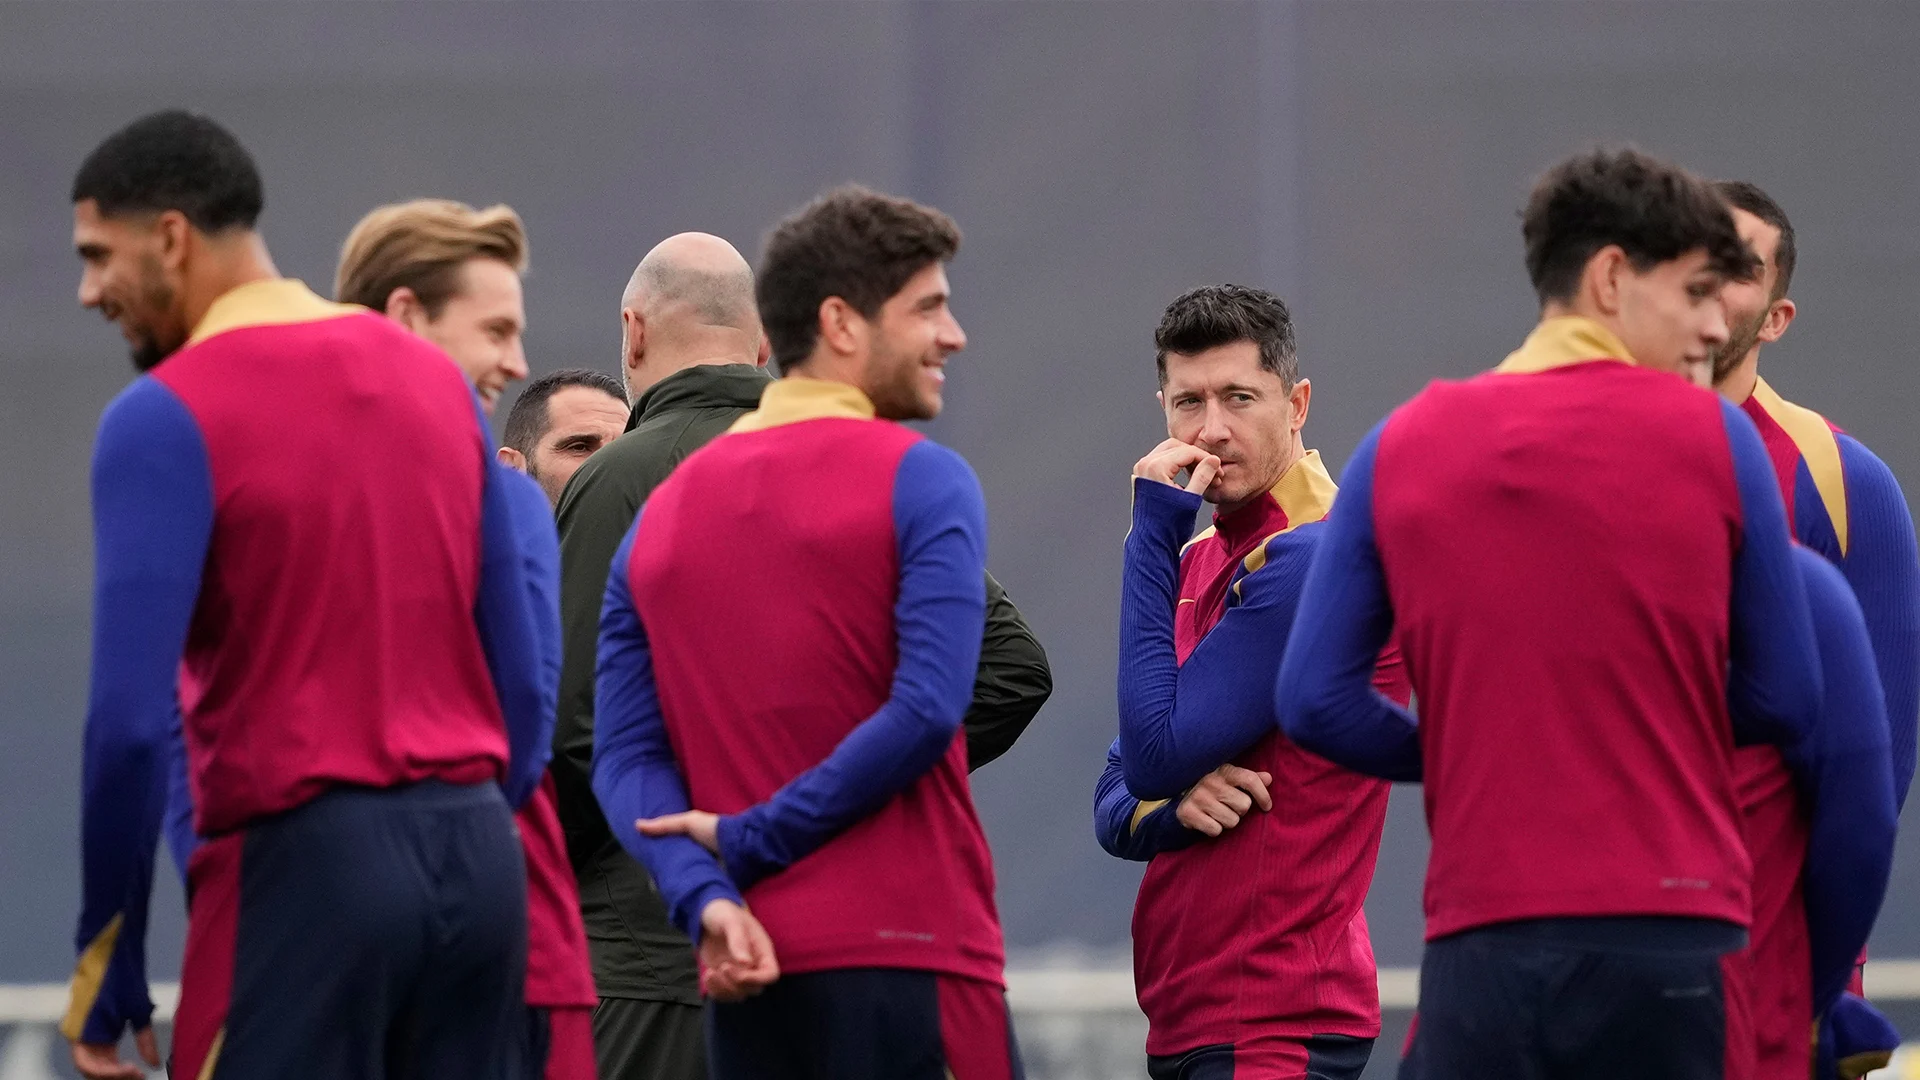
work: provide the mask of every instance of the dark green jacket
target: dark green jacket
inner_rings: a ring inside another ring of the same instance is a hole
[[[691,945],[668,921],[665,907],[644,869],[618,846],[591,791],[594,674],[599,617],[613,555],[647,496],[679,463],[755,407],[770,379],[763,370],[746,365],[697,366],[674,374],[648,390],[634,406],[627,433],[589,458],[568,483],[557,510],[562,554],[562,616],[565,644],[552,768],[559,796],[559,809],[578,883],[599,996],[699,1003]],[[1008,750],[1051,693],[1051,676],[1045,654],[1000,585],[989,574],[987,619],[973,701],[965,720],[970,767],[977,768]]]

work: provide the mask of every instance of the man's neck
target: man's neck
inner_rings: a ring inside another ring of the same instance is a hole
[[[182,288],[182,301],[189,331],[198,326],[214,302],[237,287],[257,281],[278,279],[279,275],[263,240],[257,233],[248,231],[237,235],[200,238],[200,258],[191,263]]]
[[[1759,377],[1758,366],[1760,347],[1756,344],[1746,355],[1737,366],[1715,385],[1715,389],[1725,399],[1736,405],[1744,405],[1754,392]]]
[[[1556,318],[1575,317],[1584,318],[1601,326],[1615,337],[1624,341],[1625,337],[1617,320],[1588,303],[1583,293],[1577,293],[1570,301],[1550,300],[1542,305],[1541,322]]]
[[[629,401],[637,401],[651,389],[672,375],[697,367],[743,364],[753,366],[757,358],[753,353],[722,352],[713,354],[703,354],[684,359],[655,363],[651,355],[638,369],[630,367],[626,369],[626,379]]]

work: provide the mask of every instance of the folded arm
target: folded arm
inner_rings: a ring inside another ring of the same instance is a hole
[[[1920,553],[1910,512],[1897,480],[1883,462],[1850,436],[1838,435],[1847,492],[1849,547],[1839,564],[1863,612],[1885,698],[1894,780],[1898,802],[1903,805],[1916,771],[1916,742],[1920,737]]]

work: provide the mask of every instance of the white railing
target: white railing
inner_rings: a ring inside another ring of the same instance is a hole
[[[1131,1080],[1145,1073],[1141,1052],[1146,1025],[1134,999],[1131,970],[1114,966],[1020,967],[1008,972],[1009,999],[1031,1080]],[[51,1066],[60,1041],[54,1027],[67,1008],[67,987],[63,984],[0,984],[0,1080],[55,1080]],[[1873,960],[1866,968],[1867,996],[1882,1001],[1920,1001],[1920,960]],[[1378,972],[1383,1009],[1404,1012],[1417,1006],[1418,969],[1389,967]],[[1920,1078],[1920,1043],[1897,1055],[1893,1068],[1874,1077]],[[178,984],[164,983],[153,986],[157,1024],[169,1023],[178,997]]]

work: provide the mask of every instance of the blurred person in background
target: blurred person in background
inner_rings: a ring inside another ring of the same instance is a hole
[[[608,568],[639,507],[676,466],[757,407],[771,379],[765,370],[771,350],[755,303],[753,269],[729,242],[707,233],[687,232],[660,241],[636,266],[620,298],[620,369],[632,407],[625,434],[583,464],[562,492],[558,512],[563,564],[562,612],[566,643],[553,769],[581,898],[600,1002],[593,1020],[601,1073],[607,1080],[691,1080],[707,1076],[698,975],[691,943],[672,923],[652,879],[615,839],[591,789],[596,648]],[[1051,692],[1050,670],[1043,650],[998,582],[987,575],[989,610],[972,704],[965,720],[971,769],[1005,753]]]
[[[1136,903],[1133,930],[1136,989],[1148,1021],[1149,1074],[1156,1080],[1356,1080],[1381,1029],[1377,977],[1363,905],[1374,872],[1389,786],[1303,751],[1278,731],[1271,692],[1307,570],[1337,491],[1318,454],[1302,441],[1313,386],[1300,376],[1294,330],[1286,304],[1266,291],[1221,284],[1192,290],[1171,302],[1154,334],[1168,439],[1133,467],[1133,522],[1125,543],[1119,672],[1120,731],[1096,791],[1096,831],[1104,849],[1120,857],[1150,860]],[[1375,685],[1404,705],[1408,692],[1398,659],[1389,651],[1377,671]],[[1193,537],[1194,516],[1208,503],[1215,507],[1211,527]]]
[[[1737,229],[1762,260],[1762,272],[1752,280],[1731,282],[1723,290],[1731,337],[1714,355],[1714,387],[1753,421],[1767,446],[1796,540],[1841,569],[1864,615],[1885,704],[1897,805],[1903,803],[1915,770],[1916,725],[1920,725],[1920,551],[1904,495],[1888,467],[1860,442],[1817,413],[1783,399],[1758,373],[1762,347],[1782,339],[1798,311],[1788,293],[1798,258],[1795,230],[1783,208],[1760,187],[1745,181],[1721,181],[1714,186],[1731,208]],[[1805,1077],[1810,1066],[1806,1029],[1816,1016],[1827,1016],[1824,990],[1836,965],[1852,959],[1831,954],[1849,935],[1831,925],[1834,910],[1864,902],[1867,890],[1830,857],[1833,840],[1810,839],[1811,825],[1787,765],[1773,748],[1742,749],[1737,759],[1747,841],[1755,864],[1754,922],[1749,949],[1729,961],[1752,980],[1760,1080]],[[1859,1036],[1846,1046],[1830,1047],[1856,1073],[1885,1062],[1899,1038],[1855,992],[1835,1004],[1836,1034]]]
[[[566,369],[532,380],[519,394],[507,417],[498,458],[504,463],[526,473],[538,482],[555,508],[569,479],[590,456],[622,434],[629,411],[620,381],[603,372],[585,369]]]
[[[141,1077],[116,1048],[129,1025],[143,1059],[157,1065],[144,956],[147,906],[174,742],[182,739],[194,818],[174,847],[189,865],[189,923],[169,1072],[182,1076],[498,1076],[519,1058],[527,941],[525,866],[510,816],[544,775],[558,662],[557,543],[527,512],[541,503],[537,487],[496,462],[473,394],[439,350],[358,307],[327,302],[276,271],[255,223],[264,202],[259,174],[246,150],[218,123],[173,110],[138,119],[89,153],[73,184],[74,240],[83,264],[79,301],[120,324],[142,373],[103,416],[94,459],[95,639],[82,794],[83,912],[65,1031],[84,1077]]]
[[[344,243],[336,276],[337,300],[372,308],[440,347],[472,384],[489,413],[504,387],[527,373],[520,339],[525,325],[520,279],[528,258],[527,240],[519,216],[504,204],[481,210],[451,200],[422,199],[375,208],[355,226]],[[516,816],[526,860],[529,929],[523,1052],[532,1076],[558,1080],[588,1080],[595,1074],[590,1013],[596,1002],[575,883],[567,861],[552,776],[548,774]],[[540,525],[551,530],[551,519],[544,513]]]

